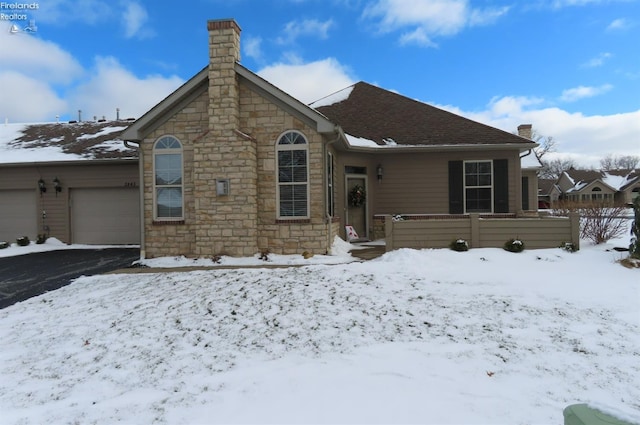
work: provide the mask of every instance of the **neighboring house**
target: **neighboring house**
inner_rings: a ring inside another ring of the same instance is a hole
[[[633,170],[611,170],[607,171],[585,170],[579,170],[572,168],[562,173],[556,184],[561,193],[559,198],[575,202],[586,203],[592,202],[612,204],[631,204],[635,198],[639,196],[640,186],[640,172]]]
[[[538,179],[538,209],[549,209],[553,204],[559,200],[561,192],[558,186],[556,185],[557,179]]]
[[[496,217],[517,217],[524,209],[536,211],[537,185],[534,163],[523,168],[520,161],[537,145],[526,137],[520,137],[362,82],[307,106],[239,64],[240,28],[234,20],[208,21],[210,64],[125,130],[121,139],[139,145],[143,214],[142,257],[185,255],[199,257],[220,254],[242,256],[268,250],[275,253],[329,252],[335,235],[345,238],[345,226],[352,225],[361,238],[384,236],[376,221],[388,214],[459,216],[481,214]],[[527,177],[527,188],[523,190],[523,177]]]
[[[125,148],[118,136],[131,123],[127,121],[101,121],[37,124],[0,124],[0,241],[15,242],[17,237],[27,236],[34,241],[39,234],[54,237],[66,243],[99,244],[138,244],[140,240],[140,207],[137,150]]]

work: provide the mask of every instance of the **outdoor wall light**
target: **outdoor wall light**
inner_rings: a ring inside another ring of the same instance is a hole
[[[56,176],[53,181],[56,194],[62,191],[62,189],[60,181]]]
[[[42,194],[47,191],[46,186],[44,181],[41,177],[38,181],[38,187],[41,194]]]
[[[384,173],[383,170],[383,168],[381,164],[380,163],[377,167],[377,175],[378,181],[381,181]]]

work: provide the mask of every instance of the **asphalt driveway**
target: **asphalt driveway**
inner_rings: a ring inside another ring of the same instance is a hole
[[[74,279],[78,277],[99,274],[131,266],[132,262],[139,259],[139,248],[108,248],[101,249],[58,250],[10,257],[0,258],[0,309],[69,284]]]

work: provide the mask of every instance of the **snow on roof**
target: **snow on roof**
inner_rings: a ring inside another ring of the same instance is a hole
[[[347,140],[351,146],[366,147],[373,147],[378,148],[385,147],[379,145],[375,142],[371,140],[358,137],[352,136],[348,134],[345,134]]]
[[[135,158],[138,152],[126,148],[123,143],[118,137],[128,126],[128,122],[117,121],[113,122],[48,123],[8,123],[0,124],[0,163],[21,163],[101,159],[106,158]]]
[[[602,182],[617,190],[620,190],[626,185],[633,179],[630,174],[624,175],[625,176],[619,175],[613,175],[608,172],[603,172]]]
[[[526,168],[530,169],[535,168],[541,168],[542,166],[540,162],[532,150],[530,154],[523,157],[521,157],[521,168]]]
[[[350,95],[354,88],[354,86],[348,87],[309,104],[310,107],[315,108],[332,105],[343,101],[349,98]]]
[[[628,185],[638,180],[640,175],[634,170],[612,170],[608,171],[586,170],[579,170],[571,169],[563,173],[570,181],[573,186],[571,189],[567,190],[567,192],[574,192],[579,191],[591,184],[598,181],[616,191],[623,190]]]

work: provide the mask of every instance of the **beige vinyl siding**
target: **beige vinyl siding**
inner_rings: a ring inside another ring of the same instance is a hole
[[[399,247],[419,249],[427,247],[432,248],[448,247],[451,242],[457,239],[471,240],[471,224],[470,220],[462,220],[454,219],[452,220],[413,220],[404,222],[400,225],[394,226],[393,235],[393,245],[395,249]]]
[[[509,189],[509,211],[515,213],[521,209],[521,191],[520,168],[518,151],[458,152],[443,152],[395,153],[382,149],[380,154],[370,154],[366,155],[349,153],[341,155],[336,171],[343,174],[345,165],[366,166],[370,189],[368,198],[370,215],[381,214],[449,214],[448,162],[458,160],[485,160],[508,159]],[[379,163],[385,171],[382,181],[378,182],[375,171]],[[344,210],[344,192],[336,200]]]
[[[75,188],[91,188],[110,187],[114,188],[139,187],[137,160],[98,160],[94,161],[85,160],[81,161],[0,165],[0,190],[7,189],[22,189],[27,188],[37,192],[37,181],[42,178],[48,190],[40,196],[36,192],[37,214],[37,233],[44,233],[44,226],[48,227],[48,234],[66,243],[71,243],[71,224],[69,196],[69,191]],[[56,177],[60,180],[63,192],[55,193],[53,181]],[[42,219],[42,211],[46,211],[46,217],[43,224]]]
[[[573,215],[569,218],[563,217],[531,218],[481,218],[477,215],[461,215],[455,218],[452,216],[439,218],[431,217],[422,219],[398,221],[392,221],[389,215],[385,219],[385,227],[386,249],[390,250],[402,248],[446,248],[453,241],[459,238],[465,239],[469,244],[471,248],[494,247],[502,248],[509,239],[516,238],[522,240],[526,249],[553,248],[558,247],[562,243],[573,243],[579,246],[579,215]]]
[[[528,189],[529,211],[538,211],[538,187],[537,174],[535,170],[522,170],[522,177],[528,177]]]
[[[563,242],[580,242],[573,240],[571,224],[568,218],[520,218],[511,220],[507,219],[480,219],[482,232],[480,234],[479,246],[484,247],[502,247],[504,243],[512,238],[516,238],[521,240],[525,243],[525,247],[529,249],[550,248],[558,247]]]

